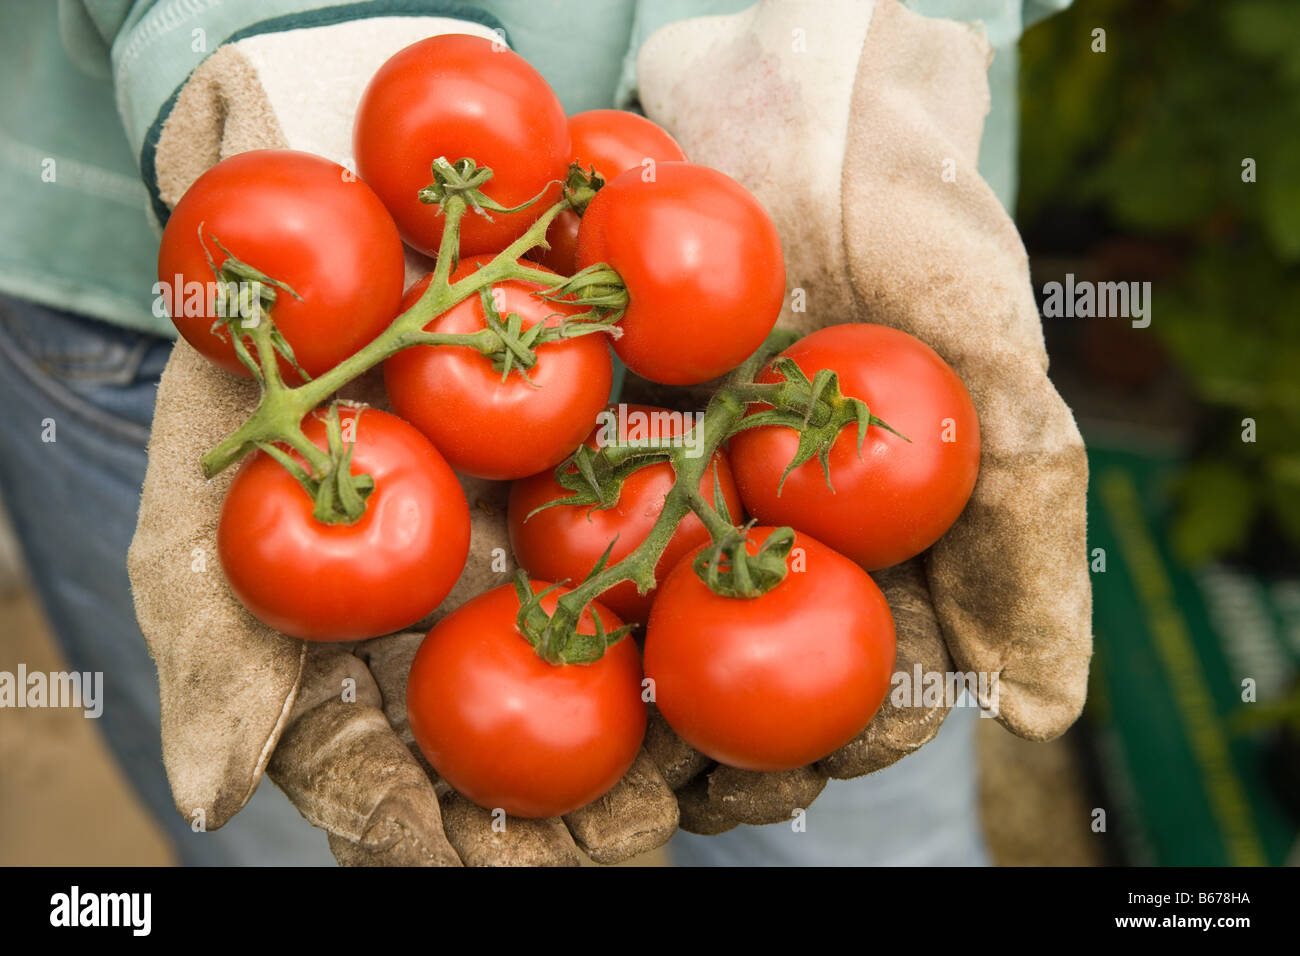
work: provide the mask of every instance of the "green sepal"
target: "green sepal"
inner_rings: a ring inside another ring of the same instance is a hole
[[[582,216],[595,193],[605,185],[606,180],[591,166],[584,168],[579,162],[570,165],[564,188],[564,196],[570,206],[578,215]]]
[[[794,455],[782,473],[777,492],[780,496],[788,476],[796,469],[816,457],[822,468],[827,487],[834,492],[830,474],[829,455],[843,428],[854,425],[857,433],[857,453],[860,458],[869,427],[878,426],[910,443],[909,438],[872,413],[864,401],[841,394],[837,373],[829,369],[820,369],[810,381],[799,365],[790,357],[778,356],[769,366],[785,380],[775,406],[742,419],[733,430],[732,434],[751,428],[775,424],[799,431],[799,441]]]
[[[250,330],[265,322],[269,328],[269,340],[273,350],[289,364],[305,383],[312,378],[299,364],[291,346],[274,324],[272,313],[280,290],[303,302],[302,297],[288,284],[272,277],[234,256],[214,233],[208,236],[226,257],[221,266],[217,266],[203,235],[204,222],[198,226],[198,238],[209,268],[216,282],[217,296],[215,304],[218,316],[210,330],[215,333],[224,326],[229,331],[233,347],[239,360],[259,382],[263,378],[261,366],[248,350],[243,341],[246,336],[253,337]],[[257,298],[246,302],[242,296],[231,302],[225,294],[229,284],[251,284]]]
[[[500,348],[488,355],[495,369],[501,373],[503,383],[507,380],[511,371],[517,371],[530,386],[537,387],[527,373],[536,363],[537,359],[533,349],[545,327],[545,322],[539,322],[524,331],[522,316],[512,312],[503,318],[496,308],[490,285],[479,289],[480,300],[485,314],[486,327],[495,333],[500,343]]]
[[[795,533],[791,527],[775,528],[760,545],[755,554],[750,555],[746,547],[749,533],[754,525],[753,521],[714,541],[697,555],[693,563],[695,573],[710,590],[723,597],[743,599],[755,598],[775,588],[785,577],[788,571],[787,559],[795,540]]]
[[[541,605],[542,598],[561,587],[557,582],[534,594],[528,574],[521,569],[515,576],[514,587],[521,607],[516,617],[516,629],[543,659],[554,665],[590,664],[602,657],[607,650],[632,631],[634,625],[625,625],[608,632],[599,615],[586,606],[575,616],[560,603],[553,614],[548,615]],[[589,612],[595,633],[587,634],[577,632],[577,622]],[[608,560],[608,548],[601,561]]]
[[[294,477],[314,502],[313,519],[326,524],[353,524],[364,515],[366,501],[375,488],[373,475],[352,473],[352,461],[355,442],[344,443],[338,411],[339,403],[335,402],[326,412],[325,419],[327,437],[326,464],[321,475],[303,467],[285,450],[270,442],[257,442],[256,446],[274,459]],[[361,408],[354,420],[354,428],[360,424]],[[309,441],[298,431],[298,440],[304,443]]]
[[[473,159],[468,157],[461,158],[453,164],[444,157],[438,157],[431,163],[432,182],[418,191],[417,197],[420,202],[439,206],[440,212],[447,198],[453,195],[459,195],[464,199],[469,208],[489,221],[493,221],[489,211],[508,214],[524,211],[538,202],[558,183],[563,188],[565,184],[557,180],[549,181],[537,195],[514,207],[506,207],[482,192],[482,187],[494,176],[490,167],[479,167]]]
[[[553,476],[556,483],[571,493],[567,496],[557,498],[538,506],[526,516],[525,520],[546,509],[558,506],[587,506],[594,510],[607,510],[618,503],[624,481],[637,470],[660,461],[667,461],[670,456],[667,451],[647,447],[643,453],[635,451],[617,463],[612,463],[603,452],[583,443],[572,455],[557,466]]]
[[[585,308],[602,317],[621,317],[629,302],[628,291],[622,279],[616,271],[605,263],[594,263],[539,294],[552,301],[559,301]]]
[[[559,323],[551,323],[549,319],[561,313],[555,313],[525,329],[522,316],[512,311],[503,317],[496,307],[491,287],[485,286],[478,291],[484,313],[486,329],[492,333],[491,345],[483,347],[482,352],[492,363],[495,370],[500,372],[504,383],[512,371],[517,372],[530,386],[537,387],[528,373],[537,363],[536,348],[552,342],[577,338],[588,334],[607,333],[616,337],[622,333],[615,325],[602,321],[600,315],[594,311],[580,316],[564,316]]]

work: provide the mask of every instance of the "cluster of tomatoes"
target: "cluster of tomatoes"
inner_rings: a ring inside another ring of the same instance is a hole
[[[490,589],[441,618],[413,662],[406,701],[414,736],[436,771],[468,799],[521,816],[548,817],[584,806],[614,785],[636,757],[652,700],[685,741],[721,762],[756,770],[790,769],[818,759],[858,735],[885,699],[896,644],[889,606],[867,572],[906,560],[935,542],[962,511],[974,483],[979,453],[978,421],[962,383],[936,353],[911,336],[869,323],[832,326],[800,339],[743,385],[741,410],[703,463],[691,505],[652,560],[654,586],[632,572],[585,605],[572,626],[574,640],[601,639],[597,651],[569,664],[529,626],[595,573],[635,560],[681,480],[679,456],[651,455],[619,477],[612,500],[567,504],[580,447],[599,453],[616,354],[637,375],[668,386],[704,383],[737,368],[765,343],[784,302],[785,273],[778,235],[760,203],[723,173],[690,162],[667,133],[639,115],[603,109],[567,118],[545,80],[517,54],[474,36],[436,36],[399,51],[373,77],[358,108],[354,132],[355,174],[319,156],[275,149],[240,154],[215,165],[185,193],[167,223],[158,264],[162,283],[251,279],[268,312],[265,330],[213,307],[177,308],[172,316],[182,336],[219,367],[260,380],[268,407],[389,336],[382,369],[392,413],[345,403],[312,410],[292,434],[256,441],[229,489],[219,524],[220,559],[232,591],[254,616],[281,632],[317,642],[365,639],[405,629],[436,609],[461,576],[471,544],[470,510],[456,473],[509,482],[510,545],[529,578]],[[808,427],[855,402],[889,423],[863,418],[806,453],[803,428],[779,424],[742,427],[796,366],[816,388],[804,395]],[[555,295],[570,276],[605,269],[625,293],[600,334],[562,334],[525,349],[531,330],[573,328],[592,316],[579,294]],[[438,345],[396,340],[394,322],[435,291],[501,274],[430,320],[423,331],[449,337]],[[429,200],[432,164],[465,158],[461,173],[490,170],[459,219]],[[563,206],[528,259],[503,255],[565,191],[573,170],[587,170],[595,197]],[[429,256],[448,255],[446,229],[459,227],[455,260],[404,289],[404,245]],[[741,573],[747,554],[777,571],[763,587],[719,589],[716,572]],[[513,359],[457,344],[489,328],[510,329]],[[356,504],[346,520],[322,521],[322,505]],[[623,407],[648,417],[661,409]]]

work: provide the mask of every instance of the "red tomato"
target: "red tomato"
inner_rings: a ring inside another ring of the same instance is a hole
[[[911,335],[884,326],[864,323],[828,327],[804,337],[784,352],[811,378],[822,367],[837,371],[843,395],[862,399],[873,413],[910,439],[910,443],[880,427],[871,426],[858,456],[856,424],[844,427],[828,455],[833,492],[827,486],[821,465],[815,458],[791,472],[778,496],[780,477],[796,452],[798,437],[794,429],[772,426],[741,432],[729,443],[732,462],[746,507],[759,521],[805,530],[871,571],[900,563],[930,547],[957,519],[971,494],[978,472],[980,453],[979,423],[974,405],[958,376],[931,348]],[[779,378],[768,369],[758,380],[775,382]]]
[[[762,206],[742,186],[716,170],[689,163],[660,163],[653,182],[644,181],[639,170],[629,170],[611,180],[590,203],[582,219],[578,248],[578,268],[605,261],[621,275],[628,289],[629,303],[614,350],[633,372],[651,380],[668,384],[694,384],[714,378],[735,367],[756,350],[776,322],[784,298],[785,272],[782,251],[774,224]]]
[[[635,642],[625,638],[608,649],[603,657],[590,664],[553,665],[542,659],[514,627],[520,601],[509,583],[479,595],[444,618],[428,633],[412,664],[407,689],[407,709],[413,736],[435,770],[459,793],[483,807],[529,818],[554,817],[582,807],[604,794],[622,777],[637,756],[646,725],[646,709],[641,697],[642,670]],[[596,603],[585,616],[582,633],[594,633],[594,611],[608,630],[622,626],[615,615]],[[542,600],[543,609],[552,612],[563,587]],[[546,585],[533,582],[535,594]]]
[[[219,557],[232,592],[255,617],[284,634],[315,641],[339,641],[369,638],[401,630],[431,613],[450,591],[462,571],[468,552],[470,527],[468,506],[458,480],[435,449],[413,427],[381,410],[342,408],[339,413],[346,440],[354,429],[353,472],[371,474],[375,483],[362,518],[352,525],[326,525],[313,518],[313,502],[294,478],[272,458],[259,451],[244,462],[227,492],[218,529]],[[303,424],[306,436],[321,448],[327,448],[325,422],[318,411]]]
[[[603,334],[593,334],[546,344],[536,348],[537,363],[528,373],[531,385],[515,369],[505,381],[488,358],[467,347],[417,346],[401,351],[384,363],[385,382],[394,412],[420,429],[458,472],[499,480],[519,478],[556,466],[581,443],[595,417],[608,400],[612,382],[612,362]],[[493,288],[499,314],[519,313],[525,329],[544,321],[553,325],[578,310],[562,303],[549,302],[531,294],[543,285],[509,280]],[[425,330],[446,333],[471,333],[486,327],[486,316],[477,293],[428,323]],[[451,280],[464,278],[490,259],[462,261]],[[408,291],[401,308],[409,308],[428,285],[428,275]]]
[[[234,155],[206,171],[184,194],[166,223],[158,259],[159,280],[168,297],[168,309],[180,334],[212,363],[246,378],[250,374],[236,356],[225,326],[212,333],[215,279],[199,240],[200,224],[207,249],[218,268],[227,260],[217,241],[240,260],[292,288],[302,300],[280,289],[270,316],[291,347],[299,364],[313,377],[323,373],[379,335],[396,316],[404,279],[403,250],[393,221],[372,190],[334,162],[306,153],[287,150],[257,150]],[[292,384],[299,379],[283,361],[281,370]]]
[[[629,169],[648,170],[655,167],[642,165],[652,159],[656,165],[661,162],[684,161],[688,158],[674,139],[659,126],[641,115],[623,110],[595,109],[576,114],[567,120],[572,143],[570,160],[586,169],[593,167],[606,181]],[[560,274],[571,275],[576,271],[576,244],[580,218],[571,210],[565,210],[554,220],[546,236],[551,248],[540,255],[538,261]]]
[[[850,741],[867,726],[885,698],[893,672],[896,644],[893,619],[885,597],[866,572],[845,557],[804,534],[797,534],[786,578],[768,593],[752,599],[722,597],[709,590],[693,570],[694,554],[683,559],[661,586],[651,613],[645,641],[645,673],[654,683],[655,700],[666,721],[684,740],[713,759],[738,768],[762,771],[790,770],[817,761]],[[748,536],[751,554],[773,528],[755,527]]]
[[[564,181],[568,167],[569,133],[562,105],[541,75],[519,55],[483,38],[455,34],[430,37],[404,48],[384,63],[368,84],[357,110],[354,128],[354,151],[360,176],[373,187],[395,218],[404,240],[422,253],[436,255],[445,221],[437,206],[419,202],[418,192],[433,181],[430,163],[441,156],[453,163],[466,156],[495,173],[482,192],[504,206],[512,207],[533,198],[551,181]],[[461,256],[498,251],[520,236],[546,206],[546,199],[519,213],[490,213],[491,219],[470,211],[461,220]],[[560,197],[558,184],[549,195],[552,203]]]
[[[577,583],[584,579],[613,541],[608,563],[620,561],[645,540],[674,484],[673,466],[665,462],[641,468],[624,481],[617,505],[605,510],[594,510],[589,506],[554,506],[527,518],[535,508],[571,493],[555,482],[553,470],[513,482],[509,501],[509,528],[512,548],[519,563],[535,577]],[[656,578],[661,581],[685,553],[708,540],[708,531],[692,512],[678,525],[656,567]],[[718,451],[698,486],[706,501],[713,502],[715,473],[732,521],[741,521],[742,507],[725,453]],[[655,591],[640,596],[632,582],[623,582],[600,595],[600,601],[626,621],[645,622]],[[681,435],[682,414],[647,406],[625,405],[626,414],[662,415],[659,435]],[[603,427],[598,426],[587,439],[587,444],[595,448]]]

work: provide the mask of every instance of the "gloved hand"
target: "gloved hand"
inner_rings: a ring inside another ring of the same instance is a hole
[[[265,769],[311,823],[327,831],[335,857],[345,864],[426,865],[576,864],[578,847],[600,862],[615,862],[663,843],[677,827],[676,801],[651,761],[643,753],[621,782],[600,800],[559,820],[509,819],[501,832],[488,813],[432,782],[429,768],[422,766],[405,717],[405,679],[423,631],[352,644],[309,644],[277,633],[252,617],[229,592],[217,560],[216,533],[220,507],[234,471],[204,480],[197,459],[253,411],[257,385],[216,369],[183,341],[177,344],[160,383],[139,522],[128,559],[138,618],[159,670],[164,758],[179,811],[191,820],[215,830],[243,807]],[[507,549],[505,484],[467,478],[462,481],[471,507],[471,549],[465,572],[430,622],[514,573],[492,569],[495,548]],[[355,382],[345,397],[383,408],[384,399],[376,376]]]
[[[266,770],[310,823],[325,830],[341,864],[480,865],[577,864],[579,847],[598,862],[616,862],[665,842],[677,826],[676,800],[651,760],[643,752],[620,783],[598,801],[561,819],[497,821],[435,780],[416,748],[406,720],[405,679],[423,631],[352,644],[312,645],[277,633],[253,618],[229,592],[217,559],[216,532],[220,509],[234,469],[205,481],[198,462],[202,454],[242,422],[257,404],[257,385],[217,369],[180,340],[160,382],[145,484],[129,566],[139,622],[159,670],[164,762],[179,811],[197,826],[216,830],[244,806]],[[480,24],[425,17],[393,17],[251,37],[219,48],[186,82],[159,139],[153,160],[160,197],[170,208],[205,169],[229,155],[256,147],[289,147],[310,150],[347,165],[350,158],[351,117],[366,81],[388,56],[417,39],[446,31],[498,36]],[[469,560],[457,586],[425,625],[515,573],[511,562],[492,568],[495,548],[509,555],[504,484],[464,479],[472,526]],[[380,376],[372,374],[352,384],[344,397],[385,408]],[[429,270],[428,261],[410,255],[407,277]]]
[[[943,356],[965,382],[979,413],[982,447],[979,478],[965,511],[948,533],[919,559],[875,575],[895,613],[899,642],[896,672],[982,672],[995,679],[997,719],[1024,739],[1047,740],[1062,733],[1082,711],[1091,646],[1091,607],[1085,537],[1086,457],[1073,417],[1046,377],[1047,360],[1025,252],[1013,222],[975,168],[987,105],[988,45],[976,28],[915,15],[894,0],[764,0],[740,15],[683,20],[651,34],[638,55],[639,93],[644,112],[672,134],[692,160],[725,171],[752,192],[773,216],[783,241],[789,288],[805,290],[806,311],[785,310],[780,323],[803,332],[852,320],[887,324],[916,335]],[[793,808],[806,808],[830,777],[854,777],[886,766],[932,739],[947,711],[943,705],[898,707],[890,699],[860,737],[815,765],[786,773],[763,774],[716,766],[686,745],[657,718],[646,745],[679,798],[682,828],[701,833],[718,833],[736,824],[788,821]]]

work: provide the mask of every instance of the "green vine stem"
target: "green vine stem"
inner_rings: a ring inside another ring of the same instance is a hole
[[[599,657],[607,647],[623,637],[627,628],[608,633],[605,645],[592,635],[577,634],[576,627],[590,603],[611,587],[631,580],[643,593],[656,586],[655,569],[669,541],[686,514],[695,513],[709,532],[712,542],[695,558],[695,572],[710,589],[728,598],[755,598],[779,584],[787,572],[786,560],[796,537],[789,527],[777,528],[750,554],[749,535],[753,523],[738,528],[728,514],[715,475],[713,503],[699,489],[716,451],[734,434],[758,424],[781,424],[800,431],[800,445],[787,472],[817,455],[826,469],[829,449],[846,425],[857,424],[859,455],[867,429],[874,425],[899,434],[856,399],[843,396],[833,373],[821,371],[811,381],[789,359],[771,358],[797,340],[797,333],[778,328],[712,397],[697,428],[702,432],[693,454],[683,442],[666,448],[639,443],[610,444],[594,452],[585,445],[555,470],[557,479],[575,494],[552,505],[582,503],[605,508],[618,500],[618,487],[631,471],[667,460],[674,470],[674,482],[648,535],[632,552],[611,566],[601,561],[588,577],[559,598],[550,616],[540,612],[540,597],[529,600],[520,584],[521,609],[516,625],[543,658],[553,663],[586,663]],[[758,373],[769,362],[782,380],[770,383],[754,382]],[[747,416],[750,404],[770,406]]]
[[[740,426],[750,401],[778,400],[777,387],[755,386],[752,380],[769,357],[787,347],[798,337],[788,330],[776,329],[754,355],[734,371],[726,384],[713,395],[698,426],[702,432],[694,454],[688,453],[685,442],[666,448],[633,443],[609,444],[594,454],[604,459],[606,470],[586,469],[595,481],[597,474],[616,475],[619,482],[631,470],[667,460],[674,470],[675,480],[648,535],[631,553],[610,566],[599,565],[586,579],[558,599],[555,610],[548,616],[539,613],[539,599],[523,600],[517,626],[542,657],[552,663],[585,663],[600,657],[605,646],[595,647],[590,635],[576,634],[577,625],[590,602],[613,586],[631,580],[643,593],[656,586],[655,568],[680,522],[691,512],[697,514],[715,543],[734,548],[738,530],[719,508],[725,508],[719,492],[711,505],[700,492],[700,485],[717,451]],[[613,503],[618,495],[597,487],[585,501]],[[622,638],[625,629],[608,634],[609,645]],[[570,466],[571,459],[557,468],[557,477]]]
[[[231,336],[249,336],[258,354],[256,371],[262,390],[259,404],[246,421],[201,458],[201,467],[207,478],[222,472],[255,449],[282,442],[297,450],[309,461],[315,481],[324,481],[332,463],[301,434],[302,419],[351,381],[400,350],[417,345],[448,345],[472,347],[488,356],[508,351],[520,356],[522,343],[511,340],[505,322],[467,335],[447,335],[425,332],[423,327],[450,308],[499,282],[511,280],[539,283],[552,290],[566,279],[519,261],[527,251],[545,242],[547,227],[562,210],[591,201],[595,188],[580,181],[566,185],[564,198],[544,211],[526,232],[482,267],[453,284],[449,279],[458,259],[460,223],[469,209],[487,215],[483,207],[496,208],[471,188],[483,184],[491,173],[464,160],[453,165],[442,159],[434,163],[435,176],[451,176],[453,181],[438,201],[446,219],[432,279],[422,296],[373,341],[319,377],[292,388],[284,384],[277,365],[273,322],[265,319],[252,328],[231,326]],[[548,327],[544,334],[556,339],[598,330],[618,335],[614,317],[578,296],[570,300],[593,309],[585,316],[571,317],[557,328]],[[599,324],[580,321],[585,318],[610,319]],[[607,296],[610,279],[606,277],[601,296]],[[515,363],[526,369],[527,360]]]

